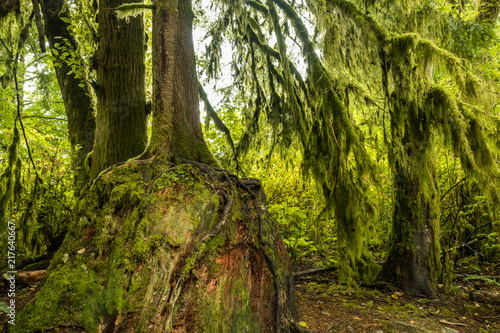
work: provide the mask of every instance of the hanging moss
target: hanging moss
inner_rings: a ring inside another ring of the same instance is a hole
[[[16,126],[13,127],[12,141],[7,149],[7,157],[5,169],[0,176],[0,188],[2,189],[0,197],[0,220],[6,221],[6,218],[14,208],[15,203],[14,199],[18,199],[22,191],[21,178],[21,172],[22,162],[19,155],[20,137],[19,131]],[[1,226],[6,228],[6,225]]]
[[[131,3],[127,4],[123,4],[114,9],[114,11],[118,19],[124,19],[128,22],[129,18],[132,17],[136,17],[142,14],[146,10],[154,10],[155,6],[151,4],[137,3]]]

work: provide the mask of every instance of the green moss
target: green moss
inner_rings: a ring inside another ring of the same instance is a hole
[[[101,297],[102,287],[97,277],[78,258],[61,267],[50,275],[45,285],[37,295],[36,301],[27,305],[23,312],[29,312],[30,316],[26,316],[21,320],[16,322],[17,326],[12,326],[14,332],[33,332],[38,330],[42,330],[59,325],[78,322],[88,332],[97,332],[97,325],[104,315],[104,305]]]

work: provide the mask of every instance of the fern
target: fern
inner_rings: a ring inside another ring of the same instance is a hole
[[[474,280],[480,280],[484,282],[486,282],[493,285],[500,286],[500,282],[499,282],[495,279],[488,278],[481,276],[469,276],[464,278],[465,281]]]

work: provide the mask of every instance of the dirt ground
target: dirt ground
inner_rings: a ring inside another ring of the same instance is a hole
[[[361,287],[357,290],[348,289],[335,284],[336,278],[335,273],[324,273],[303,278],[295,283],[299,317],[302,326],[314,332],[326,333],[333,332],[371,332],[375,333],[404,332],[441,332],[445,333],[462,332],[477,332],[500,333],[500,304],[489,304],[471,300],[469,295],[472,290],[481,290],[495,293],[500,291],[500,286],[494,283],[476,279],[463,280],[458,273],[453,283],[453,295],[446,295],[442,289],[438,290],[438,297],[434,299],[428,298],[422,295],[407,295],[393,287],[382,284],[366,287]],[[493,272],[490,268],[490,276],[499,275],[500,271],[500,264]]]

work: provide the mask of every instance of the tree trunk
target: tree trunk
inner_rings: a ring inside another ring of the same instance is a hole
[[[33,332],[37,331],[84,332],[278,332],[291,330],[293,309],[292,273],[283,241],[279,237],[275,223],[265,211],[265,198],[258,181],[229,179],[227,174],[208,169],[203,172],[186,164],[165,169],[165,164],[152,160],[132,161],[112,169],[98,178],[85,198],[78,204],[74,221],[61,248],[54,257],[48,270],[48,279],[33,301],[25,307],[12,328],[14,332]]]
[[[419,165],[422,159],[428,159],[426,151],[429,147],[415,148],[410,140],[409,128],[406,126],[403,142],[406,152],[406,161],[396,161],[395,166],[393,186],[394,196],[394,207],[391,236],[389,247],[389,254],[381,273],[382,279],[395,285],[408,293],[417,293],[433,297],[438,278],[441,271],[439,238],[438,201],[437,191],[434,183],[435,173],[431,162],[424,160],[426,167]],[[426,172],[431,173],[430,180],[421,174]],[[423,183],[423,179],[428,179],[425,190]],[[432,140],[427,136],[427,140]]]
[[[153,23],[153,118],[152,123],[153,129],[151,141],[148,150],[150,156],[162,156],[167,159],[176,155],[186,159],[193,160],[213,165],[217,164],[204,141],[200,121],[198,94],[198,85],[192,33],[192,21],[194,17],[190,0],[157,0]]]
[[[125,161],[142,153],[147,143],[145,83],[145,52],[144,48],[145,38],[143,14],[118,20],[113,9],[121,5],[133,1],[115,0],[100,0],[99,5],[98,23],[99,40],[97,79],[97,123],[94,147],[90,162],[90,173],[92,178],[96,177],[101,171],[118,162]]]
[[[65,0],[45,0],[40,2],[44,20],[44,28],[49,44],[51,50],[57,49],[52,54],[57,59],[55,69],[57,77],[64,103],[67,119],[68,133],[73,155],[72,161],[75,172],[75,192],[79,193],[81,188],[87,184],[89,180],[88,170],[85,166],[85,160],[87,156],[93,149],[95,130],[96,125],[95,120],[95,105],[90,84],[86,80],[75,77],[75,74],[70,74],[71,69],[60,56],[63,52],[77,51],[77,44],[75,40],[68,30],[68,24],[61,19],[69,19],[69,13],[63,10],[65,4]],[[66,38],[67,43],[63,42]]]
[[[155,58],[153,139],[147,152],[151,158],[133,160],[115,165],[97,177],[89,191],[78,203],[64,243],[54,257],[48,270],[46,282],[33,301],[25,307],[12,328],[14,332],[54,331],[69,332],[278,332],[298,331],[293,321],[294,307],[292,274],[284,243],[277,232],[277,226],[265,209],[265,196],[258,180],[239,178],[224,171],[199,162],[215,163],[202,138],[198,112],[195,67],[191,35],[191,1],[166,1],[157,2],[154,14]],[[189,165],[172,165],[169,159],[176,155]],[[192,158],[198,161],[187,161],[182,158]],[[107,121],[98,116],[98,122]]]

